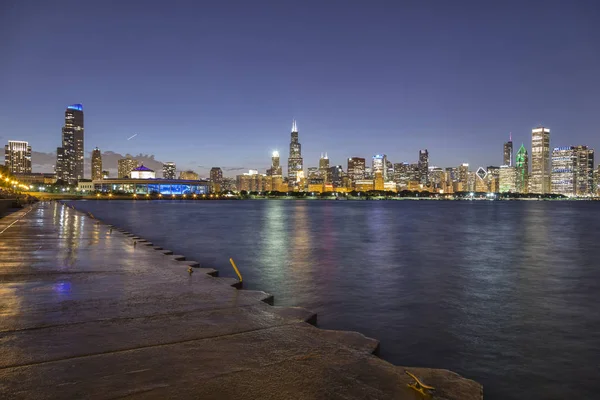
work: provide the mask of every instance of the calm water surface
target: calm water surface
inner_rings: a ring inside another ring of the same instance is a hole
[[[485,399],[600,399],[600,204],[591,202],[459,202],[403,201],[388,202],[274,201],[92,201],[78,202],[75,206],[208,266],[219,269],[221,276],[235,276],[227,260],[232,256],[243,274],[246,288],[263,290],[274,295],[276,304],[302,306],[317,312],[321,328],[356,330],[381,341],[381,356],[397,365],[446,368],[483,383]]]

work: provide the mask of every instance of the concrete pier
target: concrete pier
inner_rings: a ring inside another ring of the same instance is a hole
[[[115,398],[266,399],[419,399],[424,397],[406,385],[412,380],[403,371],[408,370],[436,389],[433,399],[478,400],[482,398],[482,386],[449,371],[395,366],[375,356],[379,343],[356,332],[328,331],[312,326],[317,317],[306,309],[270,306],[273,297],[264,292],[234,289],[235,280],[215,277],[216,271],[210,268],[196,268],[199,264],[154,246],[146,246],[141,238],[120,231],[59,203],[42,203],[0,219],[0,399],[111,399]]]

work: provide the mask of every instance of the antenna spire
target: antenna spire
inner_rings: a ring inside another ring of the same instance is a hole
[[[297,132],[297,128],[296,121],[294,118],[292,128],[292,132]]]
[[[509,141],[512,142],[512,132],[510,132],[509,135]]]

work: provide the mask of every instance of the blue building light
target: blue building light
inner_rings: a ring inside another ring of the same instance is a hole
[[[82,104],[72,104],[67,107],[67,109],[81,111],[83,111],[83,107]]]

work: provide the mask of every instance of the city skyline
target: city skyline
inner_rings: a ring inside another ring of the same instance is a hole
[[[65,104],[82,103],[86,106],[86,156],[96,147],[124,154],[153,154],[158,160],[175,160],[182,170],[193,169],[206,176],[211,166],[246,169],[268,167],[268,156],[274,149],[284,154],[289,142],[289,120],[298,119],[304,145],[303,157],[307,166],[327,151],[332,165],[344,165],[347,157],[385,153],[393,162],[416,162],[416,150],[428,148],[433,166],[501,164],[496,144],[512,132],[514,145],[528,144],[531,128],[541,125],[553,128],[553,143],[562,146],[578,144],[600,149],[595,117],[599,84],[596,74],[600,58],[595,49],[597,7],[594,2],[561,3],[519,4],[518,13],[508,4],[471,4],[467,7],[389,4],[383,11],[366,5],[343,4],[344,18],[339,18],[339,5],[315,3],[274,5],[259,12],[240,3],[238,7],[218,5],[206,11],[191,3],[174,8],[151,0],[144,6],[144,18],[128,23],[141,10],[134,4],[122,5],[118,14],[112,13],[108,5],[80,3],[67,16],[55,5],[40,2],[34,14],[22,3],[4,3],[0,21],[6,32],[12,33],[3,45],[6,62],[0,65],[0,82],[6,95],[0,100],[0,135],[5,142],[9,139],[29,141],[36,152],[51,153],[57,145],[54,132],[63,124],[58,112]],[[66,41],[79,49],[78,57],[64,57],[60,49]],[[556,28],[540,32],[529,21],[539,18]],[[531,101],[533,92],[544,97],[544,101]]]

